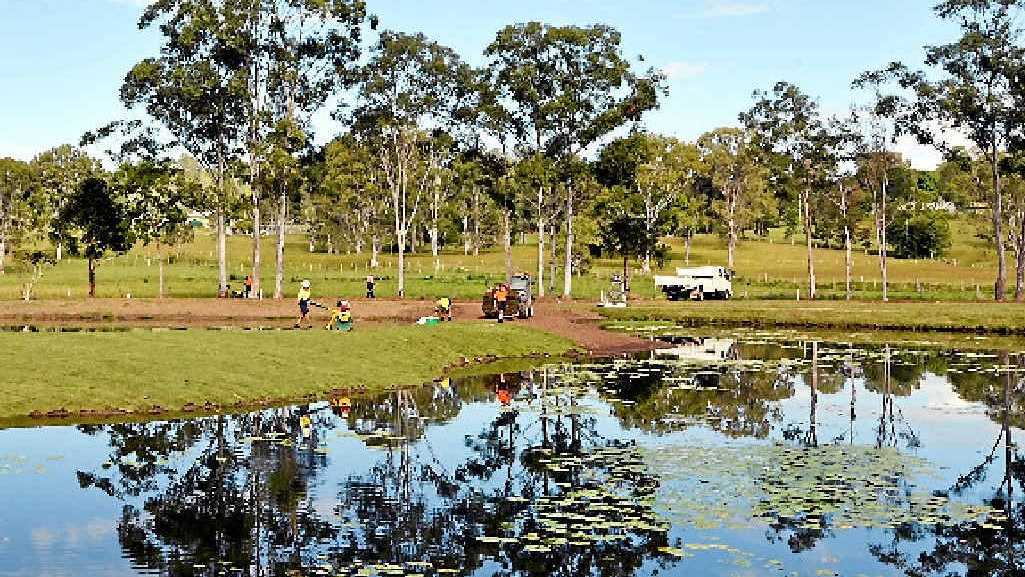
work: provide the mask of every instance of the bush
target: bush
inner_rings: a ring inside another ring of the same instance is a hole
[[[935,211],[921,211],[917,212],[904,211],[896,213],[887,228],[888,244],[892,246],[893,257],[909,259],[936,258],[944,255],[951,246],[951,233],[949,223],[946,215]]]

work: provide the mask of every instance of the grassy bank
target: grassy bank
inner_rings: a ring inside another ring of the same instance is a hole
[[[829,329],[874,329],[898,331],[925,331],[970,332],[1021,335],[1025,334],[1025,306],[1012,303],[934,303],[912,302],[887,303],[859,301],[738,301],[714,302],[648,303],[626,309],[610,309],[601,311],[605,317],[614,321],[665,321],[687,326],[820,328]]]
[[[389,326],[363,329],[346,335],[320,331],[158,331],[140,330],[118,333],[0,333],[0,349],[5,352],[0,379],[0,424],[31,414],[66,411],[85,415],[114,412],[186,412],[210,407],[249,406],[324,396],[332,390],[372,390],[426,382],[463,357],[520,357],[538,353],[561,354],[573,347],[569,340],[523,326],[474,323],[456,323],[437,327]]]

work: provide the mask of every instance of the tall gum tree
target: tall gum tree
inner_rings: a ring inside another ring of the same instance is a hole
[[[368,61],[362,69],[356,105],[349,116],[355,131],[364,134],[367,142],[375,149],[391,202],[397,253],[398,296],[405,297],[405,257],[411,231],[419,213],[421,202],[431,183],[431,172],[428,168],[433,155],[425,130],[434,130],[449,123],[458,116],[462,90],[461,81],[469,75],[469,68],[454,51],[419,34],[413,35],[385,30],[370,52]]]
[[[133,66],[124,79],[120,92],[121,101],[130,110],[141,109],[167,132],[173,140],[171,144],[184,150],[214,176],[217,191],[213,208],[215,222],[218,269],[218,295],[224,297],[228,291],[226,233],[229,204],[228,181],[231,170],[237,166],[245,150],[246,104],[248,100],[245,47],[237,41],[244,36],[246,21],[245,6],[235,2],[208,0],[201,1],[163,0],[145,8],[138,25],[142,29],[157,27],[163,36],[159,55],[144,59]]]
[[[899,90],[883,99],[878,107],[881,113],[893,117],[902,130],[915,134],[923,144],[931,144],[946,152],[952,149],[951,134],[965,136],[985,154],[989,166],[992,195],[989,202],[997,262],[997,275],[994,285],[994,298],[998,301],[1006,300],[1006,266],[1002,179],[999,162],[1009,146],[1023,137],[1025,94],[1022,77],[1025,66],[1025,49],[1022,45],[1022,12],[1020,0],[946,0],[935,5],[934,11],[940,19],[956,23],[962,35],[951,43],[926,47],[925,71],[912,69],[900,62],[892,63],[882,70],[865,73],[857,79],[856,84],[881,84],[894,80]]]
[[[780,155],[786,162],[786,175],[799,189],[799,213],[803,226],[807,249],[808,299],[816,299],[816,281],[814,255],[814,205],[821,181],[821,175],[831,167],[824,164],[829,159],[822,147],[822,123],[818,103],[794,85],[786,82],[779,82],[769,91],[756,91],[754,95],[756,101],[751,110],[740,115],[740,120],[754,133],[755,143],[767,153]]]
[[[717,199],[712,205],[713,211],[726,224],[727,244],[727,268],[735,268],[735,254],[740,233],[754,223],[756,216],[775,211],[775,199],[767,190],[767,171],[761,164],[749,132],[739,128],[722,128],[702,135],[698,140],[697,147],[701,154],[702,168],[717,194]]]
[[[301,155],[310,141],[312,115],[323,107],[328,98],[353,85],[357,79],[357,65],[362,52],[362,38],[365,27],[376,28],[377,18],[369,15],[364,0],[247,0],[252,3],[248,39],[251,47],[248,60],[250,101],[251,172],[257,177],[264,162],[273,161],[274,178],[262,181],[272,184],[273,190],[258,191],[261,179],[254,178],[253,214],[255,226],[261,198],[271,198],[277,235],[275,257],[274,298],[279,299],[284,297],[284,244],[288,212],[302,179],[295,178]],[[254,229],[254,253],[259,252],[259,231]],[[260,272],[254,261],[254,290]]]
[[[640,119],[643,113],[656,107],[664,89],[662,75],[651,70],[644,76],[636,74],[621,52],[621,34],[608,25],[580,26],[556,26],[535,22],[507,26],[500,30],[485,51],[492,83],[498,90],[497,101],[518,144],[520,155],[545,154],[552,162],[563,163],[623,125]],[[562,182],[565,226],[565,261],[563,297],[572,296],[573,230],[574,210],[579,201],[571,179]]]

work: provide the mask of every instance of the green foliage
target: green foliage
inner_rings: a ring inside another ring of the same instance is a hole
[[[922,210],[901,210],[890,222],[887,232],[889,241],[893,248],[893,254],[898,258],[937,258],[943,256],[951,246],[951,232],[947,216],[936,211]]]
[[[107,252],[124,253],[130,249],[135,239],[131,226],[131,222],[122,198],[119,197],[117,190],[102,178],[91,177],[84,180],[63,208],[59,216],[59,221],[64,232],[76,240],[77,250],[90,260],[102,258]]]

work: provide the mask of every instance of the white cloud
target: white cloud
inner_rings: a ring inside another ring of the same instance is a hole
[[[662,67],[662,73],[669,79],[689,79],[698,77],[704,74],[708,68],[707,64],[698,62],[677,61],[669,63]]]
[[[735,17],[748,16],[765,13],[770,10],[770,6],[768,2],[755,2],[735,0],[716,0],[707,2],[705,13],[707,16],[730,17]]]

